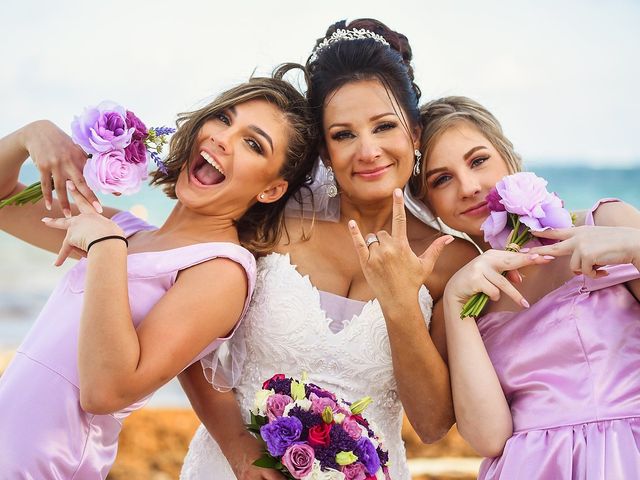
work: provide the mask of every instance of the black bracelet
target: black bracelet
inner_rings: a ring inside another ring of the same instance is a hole
[[[88,253],[91,247],[95,244],[105,240],[114,239],[119,239],[125,242],[125,243],[128,248],[128,240],[124,236],[116,235],[109,235],[94,240],[88,244],[86,251]]]

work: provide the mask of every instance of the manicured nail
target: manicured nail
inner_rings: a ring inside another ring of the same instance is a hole
[[[531,250],[530,249],[529,247],[525,247],[520,249],[520,253],[527,253]]]
[[[348,223],[348,227],[351,229],[355,229],[356,225],[356,222],[354,220],[350,220]]]
[[[549,255],[545,255],[544,254],[543,259],[548,260],[554,260],[556,257]]]
[[[537,254],[532,254],[528,257],[530,260],[534,260],[538,258],[540,256]]]
[[[527,300],[523,298],[520,303],[521,303],[521,305],[525,308],[530,308],[530,304],[526,301]]]
[[[98,213],[103,213],[103,209],[101,205],[98,201],[94,201],[92,204],[92,205],[97,212]]]
[[[47,223],[51,221],[53,219],[49,217],[43,217],[41,220],[42,222]]]
[[[64,210],[63,208],[63,213],[66,218],[71,218],[71,211],[69,209],[65,208]]]
[[[454,238],[452,237],[450,237],[445,240],[444,244],[447,245],[453,242],[454,240]]]
[[[75,186],[71,180],[66,180],[66,182],[65,183],[68,190],[74,191],[76,190]]]
[[[398,199],[402,198],[402,190],[398,188],[395,188],[393,194],[396,199]]]
[[[51,202],[47,199],[45,199],[45,208],[50,211],[52,207]]]

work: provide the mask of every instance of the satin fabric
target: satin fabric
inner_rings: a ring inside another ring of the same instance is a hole
[[[145,404],[148,397],[112,415],[94,415],[84,412],[80,406],[77,357],[78,353],[78,334],[83,298],[86,260],[82,259],[67,274],[56,288],[12,361],[0,379],[0,480],[33,479],[41,480],[66,479],[104,479],[116,457],[118,435],[125,417]],[[255,262],[250,253],[237,245],[226,243],[207,243],[174,249],[169,252],[152,252],[128,255],[129,298],[134,325],[138,326],[150,310],[174,282],[179,270],[219,256],[235,260],[246,269],[251,293],[255,279]],[[128,237],[137,231],[155,228],[126,212],[122,212],[113,217]],[[227,338],[213,341],[194,361],[212,353]]]
[[[640,272],[632,265],[607,267],[609,276],[597,279],[577,276],[544,297],[529,308],[520,312],[497,312],[488,314],[478,319],[478,327],[509,404],[513,418],[514,434],[507,442],[501,456],[483,461],[478,479],[619,480],[640,479],[640,305],[623,283],[640,277]]]

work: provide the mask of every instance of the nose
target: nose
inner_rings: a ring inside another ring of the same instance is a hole
[[[462,198],[468,198],[477,195],[482,191],[481,186],[478,177],[472,173],[468,172],[459,176],[460,186],[460,193]]]
[[[230,129],[224,129],[226,130],[216,132],[215,134],[210,134],[210,139],[213,143],[215,147],[224,152],[228,153],[232,144],[231,139],[232,133],[231,135]]]
[[[369,163],[376,161],[382,155],[382,151],[375,139],[365,135],[360,137],[360,142],[358,154],[359,158],[358,159],[363,161]]]

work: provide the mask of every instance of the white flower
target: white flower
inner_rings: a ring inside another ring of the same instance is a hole
[[[340,424],[343,422],[346,417],[344,414],[340,413],[337,413],[333,416],[335,423]]]
[[[385,476],[382,468],[379,468],[375,475],[377,480],[385,480],[386,478]]]
[[[333,469],[329,469],[325,471],[321,471],[321,466],[319,461],[315,459],[311,472],[301,480],[345,480],[345,476],[343,473]]]
[[[263,416],[266,415],[266,404],[267,398],[275,393],[274,389],[268,390],[260,389],[262,390],[257,391],[255,395],[254,406],[252,410],[251,410],[254,415],[259,415]]]
[[[310,410],[312,405],[311,401],[305,398],[301,399],[299,399],[285,406],[285,408],[283,412],[283,416],[289,416],[289,413],[291,409],[295,407],[299,407],[304,411],[308,411]]]

